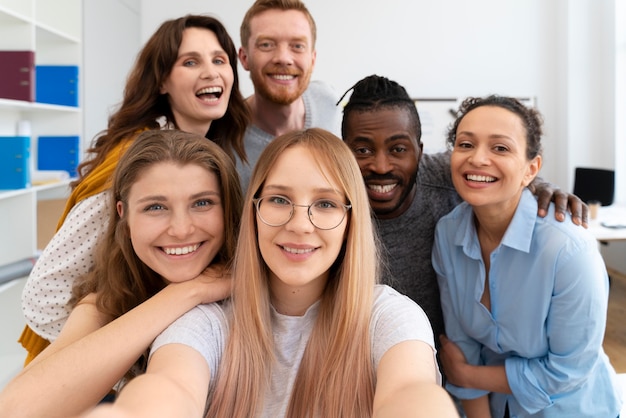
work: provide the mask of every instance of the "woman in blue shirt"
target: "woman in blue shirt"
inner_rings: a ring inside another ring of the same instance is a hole
[[[526,188],[541,169],[541,118],[536,110],[527,108],[513,98],[491,96],[484,98],[469,98],[462,103],[458,116],[447,137],[451,148],[451,173],[455,187],[465,202],[438,222],[432,259],[438,278],[447,336],[442,336],[441,359],[450,392],[461,399],[468,418],[481,416],[503,417],[617,417],[622,403],[615,374],[602,348],[605,327],[608,293],[608,276],[595,240],[587,231],[569,222],[556,222],[554,216],[538,217],[536,200]]]

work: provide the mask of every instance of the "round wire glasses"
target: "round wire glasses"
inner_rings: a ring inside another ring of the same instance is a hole
[[[295,204],[286,197],[278,195],[268,195],[253,199],[259,217],[266,225],[276,227],[284,225],[291,220],[295,211],[295,207],[302,207],[307,208],[308,217],[311,223],[317,228],[321,230],[329,230],[338,227],[342,222],[345,217],[347,211],[351,209],[351,205],[347,205],[332,199],[319,199],[308,205],[301,205]]]

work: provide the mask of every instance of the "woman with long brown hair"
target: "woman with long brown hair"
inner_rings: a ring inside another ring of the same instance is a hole
[[[59,337],[28,365],[0,394],[0,407],[3,417],[66,417],[81,413],[93,407],[120,381],[117,388],[145,370],[145,353],[156,336],[172,322],[197,304],[212,301],[230,290],[230,280],[200,275],[208,266],[217,263],[228,266],[234,254],[242,200],[239,178],[233,162],[219,146],[201,136],[174,130],[148,130],[139,135],[119,161],[111,188],[108,229],[96,249],[94,269],[76,281],[73,291],[72,311]]]

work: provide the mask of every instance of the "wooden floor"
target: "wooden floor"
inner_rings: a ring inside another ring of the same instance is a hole
[[[609,297],[606,332],[604,342],[604,349],[617,373],[626,373],[626,274],[621,273],[609,269],[609,273],[611,277],[611,284]]]

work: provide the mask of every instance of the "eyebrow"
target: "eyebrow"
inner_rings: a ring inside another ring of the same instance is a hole
[[[179,59],[185,57],[200,57],[202,54],[196,50],[191,50],[189,51],[179,51],[179,53],[177,59]],[[209,52],[212,57],[219,56],[224,56],[228,57],[228,54],[222,49],[216,49]]]
[[[136,201],[138,203],[144,203],[157,201],[158,202],[163,202],[168,200],[167,196],[163,195],[149,195],[141,198]],[[215,196],[219,197],[221,196],[220,192],[215,191],[211,190],[207,190],[190,195],[190,200],[192,200],[203,197]]]
[[[281,192],[286,193],[294,190],[294,188],[284,185],[278,185],[271,184],[263,186],[264,191],[270,191]],[[327,187],[318,187],[313,189],[314,192],[319,193],[331,193],[339,195],[343,195],[339,191],[333,188]]]
[[[515,139],[505,134],[490,134],[486,137],[489,139],[504,139],[515,142]],[[471,131],[461,131],[456,134],[456,137],[463,135],[468,136],[474,139],[477,135]]]

